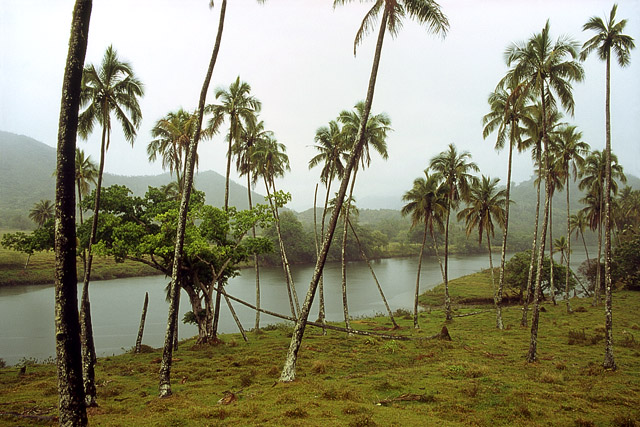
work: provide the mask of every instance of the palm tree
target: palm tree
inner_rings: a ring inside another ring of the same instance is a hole
[[[265,135],[265,137],[258,140],[254,148],[252,159],[254,163],[254,172],[253,179],[255,183],[259,177],[262,177],[275,221],[276,231],[278,236],[279,246],[283,270],[287,284],[290,306],[292,315],[295,319],[300,311],[298,298],[281,232],[280,225],[279,208],[283,206],[290,198],[290,194],[284,194],[276,190],[275,179],[283,176],[286,171],[290,170],[289,161],[284,144],[280,143],[271,135]]]
[[[567,260],[567,268],[568,270],[569,248],[568,240],[564,235],[559,238],[554,239],[553,245],[555,250],[560,252],[561,256],[560,265],[563,265],[565,260]],[[566,292],[568,293],[568,289]]]
[[[579,235],[582,239],[586,257],[587,261],[587,264],[590,264],[589,255],[588,251],[584,237],[584,232],[588,224],[586,217],[583,211],[579,210],[576,214],[572,214],[570,218],[570,237],[574,232],[577,239]]]
[[[56,359],[58,378],[59,424],[67,426],[87,426],[87,418],[82,377],[82,367],[77,295],[75,194],[75,156],[79,107],[81,96],[82,74],[88,40],[92,4],[92,0],[76,0],[73,11],[68,51],[63,80],[57,144],[55,214],[56,225],[55,230],[55,303]]]
[[[239,75],[236,80],[230,85],[228,90],[221,88],[216,89],[215,94],[216,100],[220,100],[220,104],[209,105],[206,111],[213,112],[213,117],[209,123],[209,128],[214,129],[218,127],[225,117],[228,117],[229,123],[229,132],[227,136],[228,143],[224,209],[228,209],[229,191],[229,179],[231,167],[232,149],[235,140],[240,139],[242,128],[252,121],[256,121],[256,114],[260,112],[261,108],[261,102],[255,97],[250,95],[251,87],[248,83],[241,81]]]
[[[551,41],[549,20],[540,33],[534,34],[527,42],[515,43],[508,48],[505,53],[507,65],[513,66],[506,79],[512,79],[526,84],[531,92],[539,95],[542,105],[542,129],[544,152],[544,175],[549,171],[549,137],[547,123],[547,106],[552,100],[552,90],[558,97],[561,105],[572,115],[574,110],[574,103],[571,82],[583,80],[584,72],[581,65],[576,61],[577,55],[577,43],[565,36],[558,38],[556,42]],[[541,293],[541,284],[544,249],[549,216],[550,187],[549,180],[545,180],[545,207],[543,211],[543,218],[540,248],[538,252],[538,256],[531,339],[527,360],[531,362],[536,361],[538,323],[539,317],[539,301]]]
[[[40,228],[48,221],[54,217],[54,207],[50,200],[41,200],[35,204],[29,213],[29,218],[37,224],[38,228]]]
[[[272,136],[272,132],[264,129],[264,122],[254,119],[248,121],[245,127],[243,128],[239,139],[237,139],[232,149],[233,153],[236,157],[236,167],[241,176],[246,175],[247,179],[247,188],[249,209],[253,209],[251,190],[251,174],[254,167],[253,157],[254,147],[260,143],[261,139]],[[256,276],[256,308],[255,331],[257,332],[260,327],[260,272],[259,268],[258,255],[254,253],[254,268]],[[256,237],[255,224],[252,228],[252,238]]]
[[[470,189],[477,179],[469,173],[473,171],[478,171],[477,165],[469,160],[472,158],[469,152],[464,152],[458,153],[454,145],[449,143],[448,149],[431,159],[430,164],[430,168],[441,175],[448,190],[446,205],[445,243],[444,266],[445,302],[446,320],[452,320],[451,305],[448,286],[448,265],[449,243],[449,229],[451,210],[456,208],[461,200],[467,200],[470,193]]]
[[[567,210],[567,238],[567,267],[565,275],[565,301],[568,314],[571,310],[569,299],[570,260],[571,254],[571,238],[570,190],[569,179],[575,180],[584,163],[584,158],[588,153],[590,149],[589,145],[582,141],[582,132],[578,132],[576,126],[566,126],[558,132],[554,148],[558,162],[556,163],[561,176],[564,176],[565,182]]]
[[[171,175],[175,173],[179,191],[181,192],[184,185],[184,175],[186,164],[186,159],[191,141],[195,134],[195,128],[198,116],[194,113],[190,113],[181,108],[175,112],[170,112],[164,117],[157,121],[151,130],[151,134],[154,139],[148,143],[147,148],[148,158],[150,162],[156,161],[161,156],[163,169],[168,169]],[[201,137],[206,137],[211,133],[203,133]],[[196,168],[198,159],[196,152]]]
[[[509,201],[510,195],[513,149],[515,145],[520,152],[526,148],[522,143],[522,136],[525,130],[519,123],[529,121],[531,107],[528,103],[531,99],[530,94],[525,91],[525,85],[512,80],[506,89],[498,87],[489,97],[488,101],[491,111],[483,117],[483,138],[485,139],[497,128],[497,138],[495,146],[496,151],[504,148],[505,142],[508,138],[509,146],[507,180],[505,197]],[[504,270],[506,258],[506,248],[508,235],[509,213],[509,202],[505,207],[505,224],[502,243],[500,271],[498,290],[496,294],[499,298],[496,304],[501,305],[502,290],[504,283]]]
[[[564,188],[563,175],[564,173],[558,165],[559,160],[556,156],[554,139],[552,142],[549,148],[552,151],[548,155],[549,168],[546,172],[545,184],[548,180],[549,190],[549,201],[548,205],[549,213],[548,227],[549,239],[549,256],[552,261],[554,259],[553,232],[553,200],[556,190],[562,191]],[[554,263],[550,262],[550,277],[549,281],[550,289],[550,295],[553,305],[557,305],[556,298],[556,289],[553,272],[554,268]],[[538,176],[539,177],[543,175],[542,171],[539,171]]]
[[[448,191],[446,187],[442,185],[442,177],[438,174],[429,175],[428,171],[424,170],[425,177],[420,177],[414,180],[413,187],[403,195],[403,201],[407,202],[402,208],[401,212],[403,216],[411,215],[412,223],[412,228],[420,224],[424,224],[424,230],[418,262],[416,286],[414,297],[414,313],[413,318],[414,324],[414,328],[419,328],[418,319],[418,303],[420,279],[422,262],[427,234],[429,232],[436,248],[437,244],[434,234],[434,222],[440,231],[444,228],[443,223],[443,218],[447,210],[446,203]],[[442,268],[443,276],[444,281],[444,271]]]
[[[501,307],[499,303],[502,297],[501,290],[495,286],[493,262],[492,263],[491,237],[494,236],[495,227],[494,222],[498,224],[499,227],[504,228],[506,223],[506,207],[507,203],[506,190],[498,190],[497,187],[499,181],[498,177],[493,179],[483,175],[480,181],[474,181],[471,186],[466,208],[462,209],[457,216],[458,221],[464,219],[466,224],[466,233],[468,237],[476,227],[478,230],[478,238],[479,244],[482,244],[483,232],[486,234],[490,265],[492,284],[494,291],[494,302],[497,314],[496,321],[496,325],[498,329],[504,329],[501,313]]]
[[[357,173],[360,166],[364,169],[370,165],[371,157],[371,148],[378,152],[385,161],[388,157],[386,141],[387,134],[390,130],[390,119],[385,113],[381,113],[368,118],[364,132],[364,142],[353,169],[353,175],[347,200],[347,207],[344,211],[343,237],[341,251],[342,290],[343,302],[343,309],[346,327],[349,328],[349,319],[347,299],[346,262],[346,250],[350,210],[349,205],[353,199],[353,192],[356,180]],[[354,111],[344,110],[339,114],[338,121],[343,124],[342,131],[344,135],[345,150],[350,151],[358,135],[358,131],[364,109],[364,102],[359,102],[354,106]]]
[[[80,136],[86,139],[93,131],[95,123],[102,125],[102,138],[93,218],[90,238],[87,252],[80,313],[83,340],[83,366],[87,406],[95,406],[95,389],[94,368],[96,359],[92,333],[88,287],[90,280],[93,255],[92,247],[96,240],[100,201],[100,197],[106,152],[110,144],[112,113],[121,125],[125,138],[133,145],[142,116],[138,100],[144,93],[142,84],[136,77],[130,64],[119,59],[114,47],[108,46],[99,69],[92,64],[85,67],[83,75],[81,105],[86,107],[79,117],[78,130]]]
[[[92,161],[90,156],[86,156],[83,150],[76,148],[75,157],[75,178],[78,196],[78,202],[77,204],[79,207],[78,211],[80,216],[80,224],[83,224],[83,217],[81,205],[82,203],[82,197],[87,195],[89,193],[90,183],[97,185],[98,166]]]
[[[595,31],[596,35],[584,43],[580,58],[585,59],[592,51],[597,50],[599,58],[606,62],[606,88],[605,105],[606,127],[606,162],[605,195],[604,199],[605,207],[604,217],[605,227],[605,289],[606,293],[605,308],[606,323],[605,327],[606,333],[606,342],[605,357],[603,365],[606,369],[616,369],[613,353],[612,333],[611,294],[611,274],[610,270],[611,256],[611,187],[612,183],[611,168],[611,135],[610,112],[610,82],[611,50],[613,49],[621,68],[630,64],[630,52],[635,46],[633,38],[627,35],[622,34],[628,20],[615,21],[618,4],[614,4],[610,13],[609,20],[605,23],[600,17],[591,17],[583,27],[583,31],[590,30]]]
[[[279,381],[288,382],[295,380],[295,370],[297,359],[297,354],[301,344],[308,316],[334,233],[338,218],[338,214],[344,201],[351,173],[358,159],[365,141],[364,131],[367,124],[373,100],[375,86],[385,32],[389,31],[392,36],[398,34],[402,24],[402,18],[408,15],[427,27],[429,31],[445,35],[449,25],[446,16],[442,13],[438,4],[432,0],[376,0],[373,6],[366,14],[356,35],[354,43],[354,55],[357,46],[368,33],[373,29],[373,25],[381,10],[382,15],[365,102],[357,137],[344,173],[338,195],[338,204],[337,209],[332,215],[329,223],[326,237],[316,263],[316,267],[305,300],[301,314],[295,326],[284,366]],[[353,0],[334,0],[334,7],[348,3]]]
[[[320,234],[320,238],[318,238],[317,225],[314,224],[315,235],[316,239],[316,255],[319,256],[320,248],[320,243],[324,241],[324,233],[325,223],[331,187],[334,178],[340,179],[344,170],[343,157],[345,157],[345,138],[339,123],[333,119],[328,125],[318,128],[314,139],[317,144],[313,146],[319,153],[314,156],[309,162],[309,169],[321,164],[323,164],[322,170],[320,176],[320,181],[326,185],[326,192],[321,221]],[[319,322],[325,323],[325,307],[324,300],[323,279],[322,274],[319,281]]]

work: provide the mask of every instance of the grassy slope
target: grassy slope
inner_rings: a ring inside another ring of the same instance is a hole
[[[308,331],[299,356],[298,379],[292,384],[278,384],[277,380],[289,340],[290,328],[280,327],[250,337],[251,341],[245,345],[237,335],[223,335],[223,345],[198,349],[191,340],[183,342],[175,357],[173,376],[174,397],[161,400],[156,397],[159,351],[138,355],[127,354],[99,360],[97,373],[99,408],[90,410],[90,424],[101,426],[141,425],[176,426],[223,425],[398,425],[631,425],[640,418],[640,344],[633,336],[640,336],[639,293],[621,292],[615,294],[614,303],[616,372],[603,371],[600,367],[603,356],[603,308],[591,308],[588,301],[572,300],[573,308],[583,308],[569,316],[563,306],[546,306],[547,312],[541,314],[539,341],[539,362],[530,365],[524,361],[529,341],[530,330],[519,327],[520,310],[516,307],[504,310],[506,330],[498,332],[494,327],[495,320],[491,312],[456,319],[447,325],[454,341],[386,341],[364,337],[351,337],[331,332],[324,338],[314,328]],[[56,414],[55,366],[50,365],[28,366],[26,375],[18,377],[16,367],[0,369],[0,411],[49,415]],[[409,316],[399,319],[403,329],[394,333],[422,337],[436,334],[445,322],[443,312],[435,310],[421,314],[421,331],[414,331]],[[451,292],[455,297],[474,294],[490,298],[490,288],[481,274],[451,281]],[[384,318],[354,320],[354,328],[386,330],[391,323]],[[412,395],[419,400],[378,404],[381,400],[397,398],[404,395]],[[228,390],[234,392],[239,399],[228,405],[218,403]],[[2,416],[0,422],[9,425],[24,425],[26,420]],[[569,345],[570,331],[578,332],[575,344]],[[473,309],[460,307],[456,312],[463,313]]]

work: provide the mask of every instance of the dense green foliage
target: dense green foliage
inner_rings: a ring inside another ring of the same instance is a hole
[[[522,300],[526,290],[528,276],[531,257],[531,250],[515,253],[512,258],[505,264],[505,284],[508,289],[517,294],[519,299]],[[543,263],[541,281],[542,291],[548,293],[550,284],[550,259],[545,255]],[[554,262],[553,275],[555,283],[563,283],[566,272],[566,267]],[[570,289],[574,289],[577,283],[572,276],[570,279]],[[555,291],[557,295],[561,295],[564,290],[556,286]],[[537,268],[537,260],[534,258],[534,272]]]

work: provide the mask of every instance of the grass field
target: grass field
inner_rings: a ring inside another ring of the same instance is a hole
[[[564,305],[545,304],[546,311],[541,314],[538,348],[539,361],[529,365],[524,358],[529,345],[530,330],[519,326],[521,312],[517,306],[504,309],[505,331],[496,331],[493,311],[456,319],[445,324],[443,311],[435,307],[420,316],[421,330],[413,330],[410,313],[399,313],[400,330],[390,331],[391,323],[386,317],[353,320],[353,327],[421,338],[436,334],[446,324],[453,341],[427,340],[385,340],[330,332],[323,337],[317,329],[308,329],[299,356],[297,380],[286,385],[277,382],[290,339],[291,325],[272,326],[257,334],[249,334],[249,344],[236,335],[222,335],[223,345],[199,347],[191,340],[183,341],[175,355],[172,377],[174,395],[166,399],[157,398],[160,351],[151,349],[140,355],[127,354],[98,360],[97,372],[99,407],[88,410],[91,426],[200,426],[204,425],[345,426],[471,425],[592,426],[633,426],[640,418],[640,294],[621,290],[614,295],[614,334],[617,371],[602,370],[604,308],[591,306],[589,301],[572,299],[574,314],[567,314]],[[28,365],[24,375],[18,375],[18,367],[0,368],[0,412],[44,417],[55,416],[57,400],[55,365]],[[480,273],[450,282],[457,315],[478,309],[458,304],[463,296],[491,297],[487,276]],[[0,414],[0,425],[47,425],[56,423]],[[439,307],[438,289],[422,296],[423,302]]]

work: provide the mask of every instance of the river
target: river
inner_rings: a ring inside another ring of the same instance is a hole
[[[153,347],[162,347],[166,328],[168,308],[164,290],[169,280],[162,275],[91,282],[90,295],[95,344],[98,357],[119,354],[131,348],[135,344],[145,292],[149,292],[149,303],[143,343]],[[15,364],[24,358],[43,360],[55,356],[54,329],[54,288],[52,284],[0,288],[0,357],[8,364]],[[412,309],[418,257],[375,260],[372,264],[392,310],[400,308]],[[349,262],[347,271],[349,312],[351,316],[364,316],[386,312],[368,267],[365,262]],[[262,267],[260,279],[262,308],[284,314],[290,314],[289,303],[281,267]],[[326,315],[328,320],[337,321],[343,319],[340,263],[327,263],[324,276]],[[488,255],[451,255],[449,259],[449,275],[451,279],[489,268]],[[241,275],[230,280],[226,288],[228,293],[251,303],[255,302],[255,276],[253,268],[242,270]],[[421,292],[432,288],[443,281],[436,257],[425,257],[422,264]],[[304,300],[313,271],[314,265],[293,265],[292,271],[300,303]],[[223,300],[219,330],[223,333],[237,332],[237,328]],[[254,326],[255,312],[234,302],[234,306],[244,327],[248,330]],[[197,327],[180,322],[179,337],[186,338],[197,334]],[[179,318],[190,308],[186,294],[182,293]],[[577,250],[571,257],[574,270],[585,257]],[[262,313],[261,326],[282,321]],[[315,320],[318,312],[316,296],[310,317]],[[499,266],[499,254],[494,254],[494,266]]]

